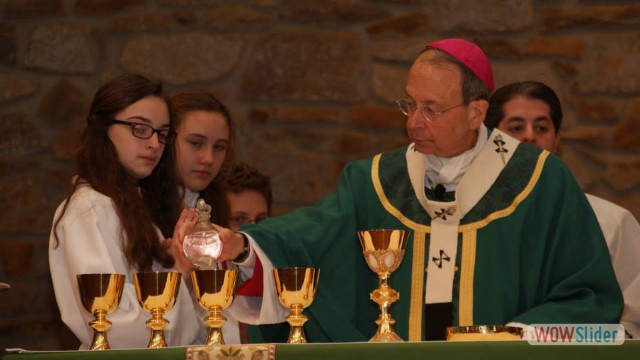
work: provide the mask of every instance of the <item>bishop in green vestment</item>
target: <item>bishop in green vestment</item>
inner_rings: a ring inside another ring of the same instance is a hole
[[[238,262],[245,275],[251,275],[250,268],[258,256],[264,268],[262,299],[248,299],[239,295],[230,309],[240,321],[256,324],[283,321],[287,312],[276,300],[270,269],[295,266],[308,266],[321,268],[317,297],[305,313],[310,317],[305,330],[309,342],[366,341],[375,333],[379,308],[369,297],[370,292],[377,287],[377,276],[366,266],[356,231],[374,229],[406,229],[410,234],[403,262],[390,279],[390,286],[400,292],[400,299],[391,306],[396,332],[405,340],[416,341],[425,340],[425,329],[441,315],[430,304],[449,304],[451,325],[559,323],[617,323],[622,309],[622,296],[614,275],[602,233],[592,210],[568,168],[556,157],[546,151],[523,144],[495,129],[490,135],[482,124],[488,104],[486,100],[493,84],[490,66],[483,52],[475,45],[460,39],[449,39],[430,44],[414,63],[409,73],[406,98],[397,102],[407,117],[407,127],[412,143],[406,147],[347,164],[341,176],[336,193],[311,206],[243,228],[251,244],[251,256]],[[238,238],[224,231],[221,235],[227,249],[237,248]],[[436,194],[434,183],[444,185],[444,194]]]

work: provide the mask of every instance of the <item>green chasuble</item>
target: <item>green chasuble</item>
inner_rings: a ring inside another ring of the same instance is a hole
[[[604,239],[595,216],[584,195],[567,167],[555,156],[538,148],[522,144],[512,149],[507,161],[503,158],[495,177],[459,222],[452,295],[454,325],[525,323],[618,323],[623,305],[622,296],[613,271]],[[409,175],[408,156],[413,151],[411,146],[347,164],[341,176],[336,194],[328,196],[315,205],[242,228],[255,239],[275,267],[309,266],[321,268],[317,297],[305,312],[309,317],[305,330],[309,342],[333,342],[366,341],[375,333],[379,308],[368,296],[377,286],[377,276],[366,265],[356,231],[372,229],[406,229],[410,233],[403,262],[390,278],[390,286],[400,292],[400,299],[391,306],[396,331],[403,340],[418,341],[423,339],[425,322],[429,322],[430,314],[424,312],[427,272],[432,218],[421,203]],[[459,186],[456,193],[446,193],[451,198],[463,193]],[[465,181],[473,184],[476,178]]]

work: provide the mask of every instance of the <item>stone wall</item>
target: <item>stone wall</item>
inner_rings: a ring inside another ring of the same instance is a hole
[[[53,212],[67,190],[71,175],[71,159],[92,95],[102,81],[124,71],[138,72],[165,82],[169,90],[197,87],[209,89],[228,104],[238,125],[240,158],[254,164],[273,178],[277,213],[282,213],[330,193],[344,163],[405,144],[404,119],[392,101],[403,96],[406,73],[413,57],[426,42],[445,37],[465,37],[480,44],[493,61],[498,87],[512,81],[534,79],[545,81],[560,93],[566,112],[562,155],[586,190],[628,207],[638,218],[640,209],[640,4],[635,0],[539,0],[183,0],[0,0],[0,135],[0,281],[12,283],[12,290],[0,294],[0,347],[13,346],[37,349],[74,348],[77,343],[60,322],[51,288],[47,259],[48,236]]]

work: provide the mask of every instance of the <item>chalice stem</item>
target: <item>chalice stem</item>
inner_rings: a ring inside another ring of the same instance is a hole
[[[379,276],[379,288],[387,287],[387,288],[389,287],[388,283],[389,275],[387,274],[383,274]]]
[[[402,341],[395,332],[393,326],[395,322],[390,313],[390,308],[393,303],[398,300],[399,296],[396,290],[389,287],[388,282],[388,276],[380,276],[379,281],[379,288],[373,291],[371,299],[379,304],[380,311],[380,315],[376,322],[379,325],[375,335],[370,341],[375,342],[393,342]]]
[[[147,323],[152,332],[148,348],[163,348],[168,346],[165,339],[164,334],[164,329],[168,321],[163,318],[164,312],[162,309],[152,309],[152,319],[148,320]]]
[[[210,311],[210,315],[205,319],[205,323],[208,325],[209,329],[206,344],[210,346],[211,345],[223,345],[225,344],[222,331],[222,325],[226,322],[226,318],[221,315],[221,310],[219,307],[215,307]]]
[[[95,316],[96,319],[90,322],[90,325],[94,330],[93,338],[91,346],[91,350],[105,350],[110,348],[107,337],[106,331],[112,323],[106,319],[106,313],[103,311],[96,311]]]
[[[303,315],[302,312],[303,308],[299,306],[291,306],[291,314],[288,316],[286,318],[290,325],[290,332],[289,336],[288,343],[307,343],[303,327],[304,323],[308,320],[307,316]]]
[[[377,333],[382,334],[395,333],[394,328],[393,330],[393,325],[395,321],[392,317],[389,312],[391,303],[384,303],[380,305],[380,317],[375,321],[378,325],[378,329]]]

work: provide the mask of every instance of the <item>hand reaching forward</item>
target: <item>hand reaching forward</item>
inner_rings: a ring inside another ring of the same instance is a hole
[[[214,224],[215,231],[218,231],[222,245],[222,250],[218,261],[221,262],[235,259],[242,251],[244,247],[244,241],[242,235],[227,228],[222,227]]]
[[[168,251],[173,257],[175,261],[174,269],[180,272],[185,272],[197,269],[186,257],[183,250],[183,242],[186,234],[190,233],[192,228],[196,224],[198,217],[196,209],[192,208],[193,209],[185,209],[182,211],[174,229],[173,237],[165,239],[165,245]]]

